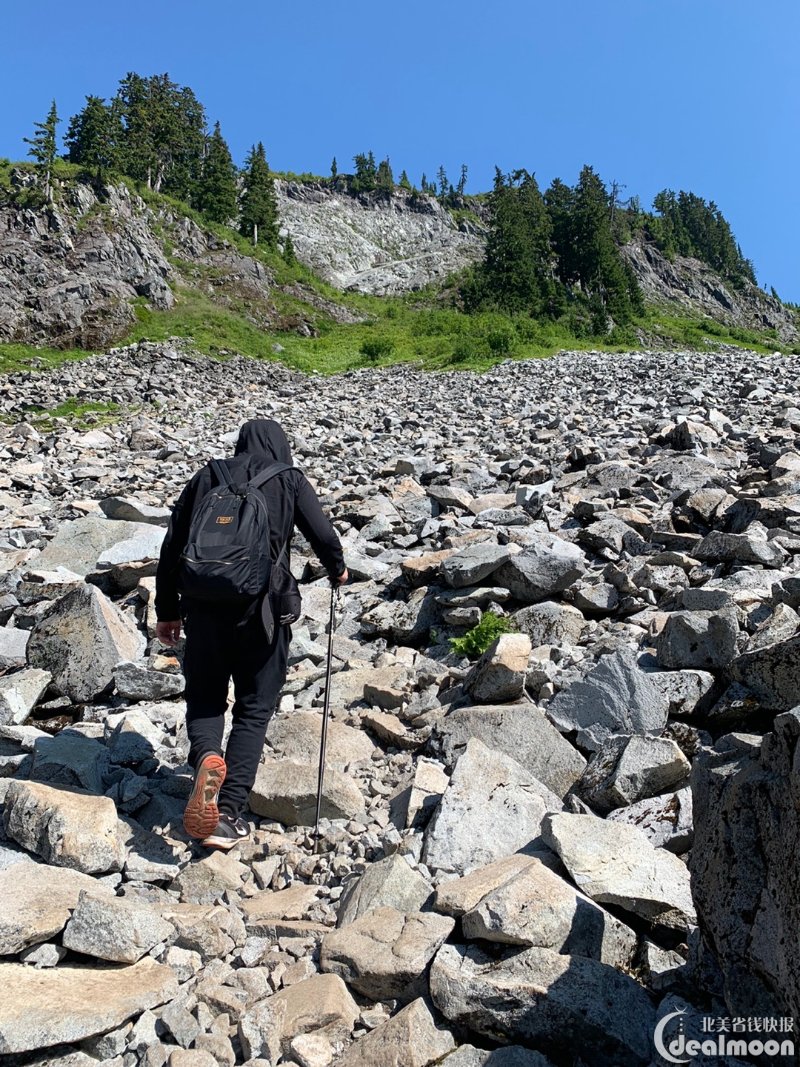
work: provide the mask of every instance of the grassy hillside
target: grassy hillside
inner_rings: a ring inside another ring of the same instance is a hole
[[[429,290],[398,297],[372,297],[336,291],[297,262],[287,263],[277,250],[253,246],[234,230],[212,224],[181,202],[135,187],[157,214],[155,228],[182,281],[174,286],[175,306],[167,311],[152,310],[143,299],[135,300],[136,324],[120,345],[143,340],[162,341],[172,337],[189,339],[199,351],[223,359],[235,352],[256,359],[277,359],[296,369],[330,374],[366,366],[411,362],[433,371],[452,368],[483,370],[504,359],[546,357],[562,349],[598,349],[612,352],[645,346],[702,349],[714,343],[732,344],[767,353],[781,347],[772,330],[760,333],[727,327],[709,319],[679,318],[652,308],[630,324],[604,335],[577,334],[570,319],[540,321],[494,312],[467,315],[454,306],[453,291]],[[266,319],[252,298],[217,269],[177,259],[170,238],[168,218],[183,215],[233,248],[265,264],[276,283],[269,293],[270,319]],[[0,345],[0,372],[53,365],[84,356],[85,352]],[[315,336],[302,336],[297,325],[307,327]],[[342,317],[359,321],[339,322]]]

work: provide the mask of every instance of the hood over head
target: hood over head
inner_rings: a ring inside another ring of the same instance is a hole
[[[289,442],[284,431],[277,421],[269,419],[254,419],[242,424],[235,448],[235,456],[248,455],[261,456],[275,462],[291,464],[292,460]]]

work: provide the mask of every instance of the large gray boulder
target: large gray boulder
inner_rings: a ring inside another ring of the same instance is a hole
[[[672,788],[687,779],[691,768],[689,762],[675,741],[669,738],[634,735],[630,737],[620,736],[610,739],[593,757],[576,788],[580,795],[596,809],[604,812],[629,805]]]
[[[322,723],[322,715],[314,712],[296,712],[289,715],[279,715],[272,718],[267,729],[266,741],[278,755],[291,760],[312,763],[319,758]],[[328,724],[326,747],[326,766],[342,772],[348,764],[370,759],[375,746],[366,733],[332,719]]]
[[[117,559],[126,553],[115,546],[126,545],[138,538],[150,539],[148,543],[158,559],[158,546],[164,535],[164,530],[155,530],[145,522],[114,521],[95,515],[61,523],[53,538],[34,562],[38,571],[54,571],[61,567],[83,577],[94,571],[100,557]]]
[[[660,686],[639,666],[637,654],[629,649],[606,654],[585,677],[557,695],[545,709],[549,719],[564,733],[577,731],[578,745],[595,752],[612,734],[660,734],[667,722],[669,702]]]
[[[800,704],[800,636],[750,652],[746,652],[737,658],[730,669],[733,677],[748,687],[758,698],[763,707],[776,711],[788,711]]]
[[[542,820],[547,812],[561,811],[562,801],[541,783],[524,767],[511,758],[473,739],[468,742],[464,753],[458,761],[448,786],[426,832],[423,857],[427,865],[436,870],[461,874],[532,845],[538,838]]]
[[[689,885],[688,869],[675,855],[653,846],[647,836],[636,827],[608,821],[592,815],[558,813],[544,817],[541,834],[546,844],[558,854],[574,883],[594,901],[613,905],[656,924],[682,932],[697,921]]]
[[[534,603],[548,598],[565,590],[582,576],[586,568],[583,554],[578,547],[557,537],[550,535],[529,546],[506,562],[492,577],[493,584],[508,589],[515,598],[525,603]]]
[[[631,978],[596,960],[535,948],[515,952],[499,960],[473,946],[447,945],[438,951],[431,968],[431,993],[434,1003],[447,1019],[496,1040],[498,1036],[534,1043],[544,1051],[568,1062],[576,1047],[591,1048],[595,1063],[612,1063],[621,1067],[639,1067],[649,1061],[655,1013],[647,993]]]
[[[28,947],[48,940],[62,931],[84,890],[113,895],[113,890],[88,875],[72,870],[23,861],[12,864],[0,872],[0,955],[14,955]]]
[[[461,918],[464,937],[514,945],[535,946],[595,959],[619,968],[630,967],[637,945],[636,933],[571,886],[539,860],[533,857],[529,865],[489,892]]]
[[[48,863],[89,874],[97,874],[120,870],[124,861],[124,850],[118,832],[118,821],[115,807],[111,798],[94,796],[81,791],[58,788],[32,781],[14,780],[5,796],[4,819],[6,833],[23,847],[38,855]]]
[[[418,871],[411,867],[405,858],[397,853],[367,866],[363,874],[347,883],[341,895],[337,916],[337,925],[342,926],[349,924],[374,909],[388,906],[406,913],[420,910],[432,896],[432,887]]]
[[[695,841],[690,862],[691,883],[703,939],[715,958],[722,974],[726,1004],[731,1015],[800,1016],[800,977],[795,950],[800,917],[800,707],[776,717],[773,731],[765,736],[761,744],[732,735],[721,739],[715,750],[701,753],[695,760],[691,782],[695,811]]]
[[[130,1018],[172,999],[178,993],[178,984],[171,968],[147,958],[131,966],[114,969],[64,964],[46,971],[16,963],[0,963],[0,986],[4,991],[0,1014],[0,1053],[14,1053],[47,1048],[51,1046],[77,1042],[118,1027]]]
[[[270,819],[274,819],[288,826],[314,824],[319,769],[315,765],[292,760],[277,761],[269,760],[260,765],[249,799],[249,806],[254,813]],[[364,798],[352,779],[330,767],[325,775],[320,816],[331,819],[354,819],[365,813]]]
[[[657,657],[660,665],[667,668],[696,668],[707,671],[726,668],[736,656],[739,627],[735,609],[729,608],[718,611],[678,611],[670,614],[657,639]]]
[[[645,799],[611,811],[606,817],[612,821],[633,825],[645,833],[653,845],[680,854],[686,853],[692,844],[694,835],[693,808],[691,788],[686,786],[676,791]]]
[[[553,645],[560,646],[577,644],[580,640],[586,621],[580,610],[573,606],[552,601],[545,601],[541,603],[530,605],[516,612],[512,618],[519,631],[528,634],[534,647],[541,645]]]
[[[452,588],[460,588],[479,584],[495,572],[510,556],[509,547],[487,542],[479,542],[467,546],[444,560],[441,564],[440,570],[445,583]]]
[[[135,963],[160,942],[166,941],[174,932],[174,927],[160,916],[157,910],[148,904],[114,897],[109,898],[85,889],[81,891],[76,907],[61,937],[64,947],[91,957],[121,963]]]
[[[537,779],[562,798],[579,778],[586,765],[586,760],[562,735],[537,706],[528,703],[497,706],[469,706],[456,709],[435,724],[435,734],[445,762],[452,766],[463,753],[470,738],[475,738],[495,750],[506,754],[522,765]]]
[[[453,930],[456,920],[439,914],[418,912],[404,913],[390,907],[381,907],[370,911],[355,921],[327,934],[323,939],[320,951],[320,967],[322,971],[339,974],[350,987],[373,1000],[398,999],[406,1002],[427,991],[426,972],[433,955]]]
[[[452,1033],[438,1022],[425,999],[419,998],[407,1005],[389,1019],[361,1038],[346,1051],[337,1063],[337,1067],[427,1067],[442,1062],[442,1056],[454,1049],[456,1044]]]
[[[122,660],[137,660],[145,651],[145,640],[129,617],[123,614],[106,596],[93,586],[85,585],[57,601],[36,625],[28,644],[27,652],[29,665],[51,672],[55,688],[75,702],[90,702],[113,686],[113,669]]]

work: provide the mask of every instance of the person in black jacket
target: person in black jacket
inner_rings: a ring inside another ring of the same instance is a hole
[[[299,591],[289,568],[289,548],[294,526],[303,533],[325,567],[333,584],[343,584],[348,578],[341,543],[306,476],[296,467],[278,474],[261,487],[270,515],[270,556],[275,562],[287,546],[269,593],[265,593],[243,608],[203,603],[180,596],[177,581],[180,558],[188,540],[193,510],[218,482],[209,464],[193,475],[176,502],[162,548],[156,578],[157,637],[164,645],[175,646],[185,628],[186,642],[183,666],[186,679],[187,730],[190,744],[189,761],[194,770],[193,787],[185,809],[184,826],[190,836],[201,839],[204,845],[227,850],[249,833],[249,827],[241,817],[255,779],[269,720],[286,677],[291,624],[299,613]],[[292,463],[290,447],[283,429],[273,420],[257,419],[242,425],[233,458],[224,461],[233,480],[242,484],[274,463]],[[224,756],[221,748],[230,679],[234,684],[233,722]]]

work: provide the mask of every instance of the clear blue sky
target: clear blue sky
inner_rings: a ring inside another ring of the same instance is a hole
[[[328,173],[332,156],[347,170],[354,153],[372,148],[379,159],[388,153],[397,177],[404,166],[417,184],[423,171],[432,179],[440,162],[456,178],[462,161],[469,165],[469,191],[489,189],[495,162],[505,170],[525,165],[545,186],[555,175],[573,183],[583,162],[591,163],[605,180],[625,183],[624,195],[639,194],[646,206],[660,188],[686,189],[718,202],[763,284],[774,285],[784,298],[800,301],[800,227],[797,192],[800,167],[800,3],[796,0],[531,0],[408,0],[404,3],[243,0],[221,4],[207,0],[140,0],[134,6],[95,0],[41,0],[36,4],[6,4],[3,19],[4,55],[0,70],[0,155],[22,158],[33,121],[42,119],[53,96],[65,119],[80,108],[87,93],[110,96],[126,71],[168,74],[195,89],[213,123],[217,118],[239,164],[252,142],[263,139],[273,168]]]

